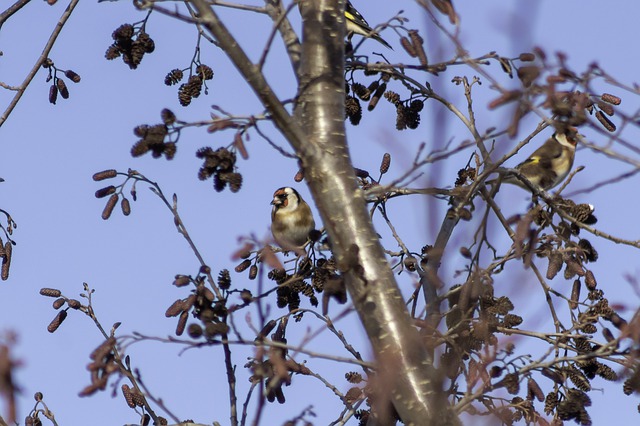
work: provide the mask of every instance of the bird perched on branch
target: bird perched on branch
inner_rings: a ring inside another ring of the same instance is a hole
[[[275,191],[271,204],[273,205],[271,216],[272,220],[271,227],[272,234],[277,244],[283,249],[287,251],[294,251],[299,254],[309,239],[309,234],[315,230],[315,222],[309,205],[305,202],[297,191],[290,187],[282,187]]]
[[[349,34],[348,39],[350,40],[354,33],[359,34],[377,41],[386,47],[393,50],[391,46],[374,31],[362,16],[353,6],[350,1],[347,1],[345,8],[346,28]]]
[[[536,150],[524,161],[514,168],[519,174],[510,173],[506,173],[500,178],[486,182],[490,184],[499,180],[502,183],[514,184],[525,189],[530,189],[518,176],[518,174],[529,180],[528,181],[546,191],[556,186],[564,180],[569,173],[573,165],[577,140],[577,129],[570,127],[564,132],[557,131],[541,146]]]

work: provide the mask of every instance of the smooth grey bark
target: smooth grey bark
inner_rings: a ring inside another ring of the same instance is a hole
[[[346,142],[344,123],[344,19],[342,2],[334,0],[302,0],[299,4],[303,22],[302,58],[300,63],[298,95],[294,118],[285,110],[260,71],[248,58],[205,0],[192,0],[204,27],[213,35],[272,115],[274,123],[295,150],[300,159],[307,182],[332,244],[333,252],[344,278],[354,306],[365,328],[377,358],[379,391],[388,390],[388,395],[379,394],[380,400],[390,399],[405,425],[458,424],[457,420],[442,393],[427,352],[406,308],[394,276],[369,217],[363,193],[357,185]]]

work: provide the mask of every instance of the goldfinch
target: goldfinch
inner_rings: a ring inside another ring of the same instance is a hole
[[[350,40],[354,33],[362,35],[373,39],[384,45],[386,47],[393,50],[391,46],[374,31],[362,16],[353,6],[350,1],[347,1],[345,8],[346,28],[349,33],[348,38]]]
[[[536,150],[524,161],[515,167],[518,172],[532,183],[546,191],[551,189],[563,181],[569,173],[573,165],[577,140],[576,138],[577,134],[575,128],[569,128],[566,133],[556,132],[541,146]],[[504,183],[514,184],[523,188],[529,189],[516,175],[512,174],[503,176],[501,182]]]
[[[309,205],[305,202],[297,191],[290,187],[283,187],[276,190],[273,196],[272,204],[271,223],[271,231],[275,241],[284,251],[294,251],[299,254],[302,252],[302,247],[308,242],[310,232],[315,231],[315,222]]]

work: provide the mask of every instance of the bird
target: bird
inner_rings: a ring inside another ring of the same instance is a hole
[[[349,32],[348,39],[350,40],[354,33],[369,37],[379,42],[389,49],[394,50],[391,46],[374,31],[363,17],[353,6],[350,1],[347,1],[345,8],[346,27],[348,34]]]
[[[577,140],[577,129],[573,128],[569,128],[564,132],[557,131],[548,139],[525,160],[515,167],[517,174],[511,174],[486,182],[491,183],[499,180],[503,183],[515,184],[525,189],[530,189],[517,175],[521,175],[534,185],[546,191],[552,189],[563,181],[569,173],[573,165]]]
[[[309,239],[309,233],[315,230],[315,222],[311,210],[309,206],[295,189],[290,187],[281,187],[275,191],[271,203],[272,207],[271,218],[271,231],[275,241],[284,251],[294,251],[298,254],[303,253],[303,248]]]

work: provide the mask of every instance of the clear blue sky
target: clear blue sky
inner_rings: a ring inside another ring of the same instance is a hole
[[[133,158],[128,154],[135,139],[131,129],[138,124],[160,122],[160,109],[168,106],[183,120],[206,119],[214,103],[236,114],[260,114],[259,104],[220,52],[205,46],[201,57],[216,73],[209,90],[186,109],[177,103],[176,88],[161,84],[167,71],[188,66],[197,33],[187,25],[158,15],[151,18],[146,31],[156,40],[156,52],[145,57],[138,71],[131,71],[119,60],[109,62],[103,58],[115,27],[144,18],[128,2],[106,3],[81,2],[50,55],[60,69],[72,69],[82,76],[81,84],[69,84],[71,99],[49,105],[45,70],[41,70],[7,123],[0,130],[0,174],[6,181],[0,185],[0,207],[11,212],[18,225],[10,280],[0,283],[0,300],[4,300],[0,331],[15,330],[20,339],[14,354],[24,363],[16,378],[23,391],[19,406],[21,419],[30,411],[33,393],[41,390],[60,424],[114,425],[137,421],[120,396],[114,401],[108,391],[80,400],[76,394],[89,383],[88,354],[102,339],[90,320],[74,311],[53,336],[45,328],[54,315],[50,299],[36,295],[40,287],[56,287],[70,297],[82,292],[82,281],[95,288],[94,306],[105,328],[120,320],[120,334],[140,333],[163,336],[173,333],[176,320],[164,318],[165,308],[187,292],[170,286],[175,274],[195,274],[199,265],[173,226],[172,218],[156,196],[141,185],[129,218],[116,211],[108,222],[99,218],[105,201],[92,196],[101,185],[90,178],[98,170],[134,168],[159,183],[167,195],[178,193],[181,216],[213,271],[235,266],[230,257],[241,237],[268,238],[271,193],[282,185],[294,185],[295,161],[284,159],[253,133],[248,148],[251,160],[238,162],[246,180],[239,194],[216,193],[209,182],[198,181],[195,150],[205,145],[220,146],[231,142],[232,134],[208,134],[202,129],[187,129],[182,136],[175,161]],[[636,2],[544,1],[487,0],[483,2],[457,1],[464,46],[475,56],[494,50],[505,56],[516,56],[535,45],[568,53],[570,64],[580,71],[594,59],[623,82],[632,83],[640,66],[637,47],[639,6]],[[225,378],[219,349],[187,351],[177,359],[180,348],[145,342],[129,350],[134,364],[142,369],[144,382],[179,416],[205,423],[228,421]],[[436,147],[437,126],[444,125],[428,102],[418,131],[395,132],[391,106],[383,102],[373,113],[365,113],[361,126],[347,129],[356,166],[376,171],[384,151],[394,155],[390,178],[400,175],[422,140]],[[67,3],[61,0],[53,8],[35,0],[5,24],[0,35],[0,81],[17,86],[34,62]],[[591,238],[601,255],[592,267],[611,302],[630,307],[621,313],[628,319],[638,305],[639,297],[624,279],[639,274],[638,251]],[[637,177],[612,191],[612,186],[575,200],[595,204],[601,230],[633,239],[640,239],[637,221]],[[286,419],[313,404],[319,426],[334,420],[336,398],[313,377],[297,377],[284,394],[294,402],[283,414],[269,406],[265,418]],[[371,24],[384,21],[403,8],[413,27],[423,30],[432,60],[450,58],[452,46],[440,37],[411,1],[383,2],[353,1]],[[621,394],[621,387],[596,378],[591,396],[593,424],[631,424],[640,398]],[[432,238],[445,206],[426,204],[416,199],[390,206],[390,212],[403,235],[416,235],[415,248]],[[496,286],[503,286],[520,312],[533,312],[543,328],[548,314],[539,287],[526,273],[513,270],[507,279],[498,276]],[[620,172],[620,164],[583,149],[577,153],[576,164],[587,167],[573,182],[575,190]],[[263,17],[228,11],[232,29],[256,59],[264,39],[252,37],[246,30],[267,31],[271,26]],[[483,105],[494,96],[487,86],[480,86],[476,106],[481,130],[501,123],[508,115],[484,110]],[[272,82],[283,98],[290,97],[288,64],[279,63],[276,55],[266,66]],[[345,392],[348,388],[336,363],[298,356]],[[437,186],[451,185],[455,171],[469,158],[467,152],[429,175]],[[338,323],[359,351],[370,353],[353,315]],[[514,213],[522,213],[527,205],[526,194],[516,188],[499,192]],[[239,399],[249,387],[242,367],[252,348],[233,347],[239,372]],[[288,340],[298,343],[307,330],[321,329],[321,324],[309,315]],[[326,332],[308,346],[314,351],[341,347],[337,340]],[[383,52],[392,62],[406,59],[397,39],[390,32],[385,37],[396,50]],[[432,85],[455,97],[458,90],[446,78],[425,77]],[[444,134],[456,142],[470,137],[452,119]],[[442,279],[454,285],[454,271],[463,267],[463,259],[454,257],[457,263],[443,266]],[[451,249],[456,251],[473,231],[473,227],[457,229]],[[256,283],[232,272],[236,285],[254,290]],[[622,106],[627,113],[637,110],[638,100],[625,95]],[[367,41],[362,51],[381,51],[377,42]],[[0,89],[0,104],[4,108],[12,94]],[[571,284],[558,279],[552,283],[562,292]],[[383,241],[394,247],[388,233],[382,229]],[[624,136],[633,141],[638,135],[630,129]],[[450,73],[473,75],[463,67]],[[236,323],[246,322],[245,312],[235,318]],[[335,355],[348,356],[345,350],[336,349]],[[496,142],[507,146],[514,142],[504,139]],[[284,146],[284,141],[272,132],[276,142]],[[296,185],[309,199],[306,187]],[[540,382],[546,392],[551,382]],[[332,306],[333,316],[342,310]]]

